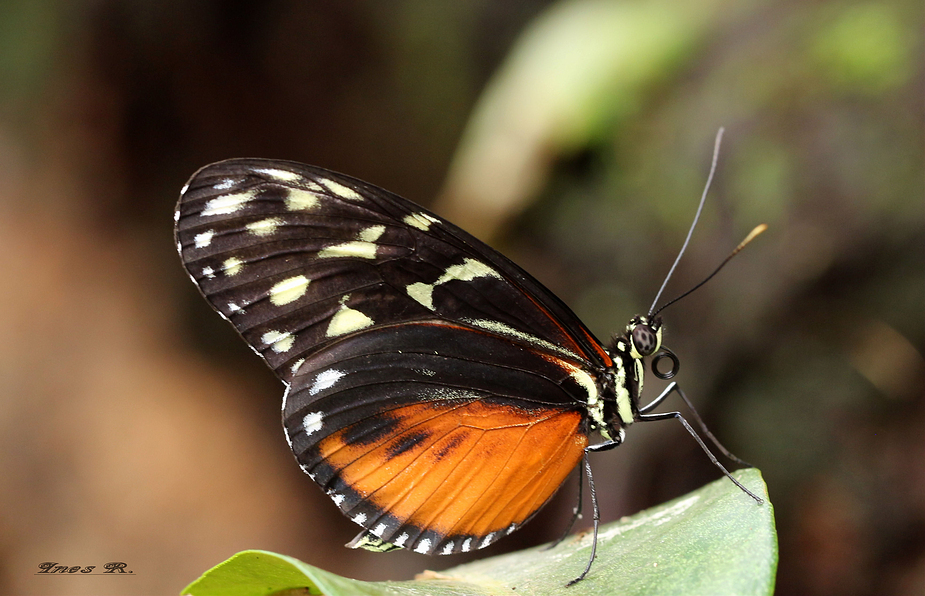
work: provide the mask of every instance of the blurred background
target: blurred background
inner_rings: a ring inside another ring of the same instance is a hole
[[[351,551],[340,547],[359,531],[296,466],[283,438],[279,410],[283,387],[203,300],[183,272],[172,241],[172,212],[181,186],[196,169],[215,160],[245,156],[293,159],[348,173],[426,205],[498,247],[561,296],[603,341],[648,308],[687,231],[708,171],[714,134],[727,127],[719,171],[699,229],[664,297],[671,298],[698,282],[759,222],[771,226],[714,281],[665,312],[668,344],[682,360],[680,381],[718,438],[765,473],[777,518],[780,541],[779,595],[924,594],[925,590],[925,243],[922,8],[921,1],[740,2],[657,0],[391,1],[3,0],[0,17],[0,594],[171,594],[238,550],[271,549],[338,573],[362,579],[408,579],[424,569],[444,569],[467,559]],[[625,446],[592,459],[605,522],[686,493],[720,476],[679,423],[632,426]],[[575,497],[575,482],[569,482],[535,521],[481,555],[534,545],[560,535]],[[81,567],[122,560],[134,574],[122,577],[34,575],[45,561]]]

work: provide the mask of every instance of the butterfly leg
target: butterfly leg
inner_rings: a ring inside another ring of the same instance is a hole
[[[741,459],[725,448],[707,427],[689,399],[676,382],[671,382],[662,393],[651,402],[645,406],[639,409],[640,414],[647,414],[664,401],[672,392],[676,392],[684,402],[691,413],[695,421],[701,430],[720,451],[724,456],[742,466],[751,468],[753,465]]]
[[[588,454],[592,452],[605,451],[618,447],[622,442],[622,432],[619,440],[610,440],[597,444],[588,446],[584,449],[583,462],[584,474],[587,475],[593,513],[593,530],[592,551],[585,569],[579,576],[566,584],[566,588],[584,579],[589,572],[596,556],[596,550],[600,520],[600,511],[595,488]],[[571,521],[574,523],[575,519]]]
[[[701,438],[685,419],[680,412],[648,413],[660,403],[673,391],[677,392],[695,415],[695,419],[707,435],[727,457],[735,461],[742,462],[726,450],[706,428],[696,411],[691,407],[691,403],[675,383],[671,383],[667,389],[649,404],[639,410],[638,421],[646,421],[663,420],[674,418],[679,420],[708,456],[713,464],[718,468],[738,487],[755,500],[759,504],[763,504],[763,500],[748,489],[732,476],[729,472],[718,460]]]

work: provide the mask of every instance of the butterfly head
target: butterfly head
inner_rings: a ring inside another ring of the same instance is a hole
[[[660,318],[656,317],[650,321],[648,317],[644,316],[636,316],[631,320],[626,329],[625,333],[629,348],[629,354],[635,359],[641,359],[655,353],[661,348],[662,338],[662,322]]]

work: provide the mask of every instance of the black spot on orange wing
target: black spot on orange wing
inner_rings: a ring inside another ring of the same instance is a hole
[[[468,432],[455,432],[445,444],[434,450],[433,455],[434,460],[439,462],[441,460],[454,452],[458,448],[465,443],[468,437]]]
[[[408,451],[416,448],[430,438],[431,434],[425,430],[419,429],[404,434],[390,444],[387,450],[387,454],[389,458],[396,458]]]

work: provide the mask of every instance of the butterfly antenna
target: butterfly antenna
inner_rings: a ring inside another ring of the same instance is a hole
[[[656,306],[667,284],[676,268],[688,245],[702,212],[703,207],[717,167],[719,153],[721,142],[724,132],[724,128],[720,126],[715,139],[714,148],[711,167],[709,173],[696,214],[680,251],[662,284],[649,310],[649,320],[657,313]]]
[[[767,224],[760,224],[753,229],[746,237],[722,262],[714,271],[703,280],[692,288],[675,298],[669,301],[649,316],[653,317],[669,306],[687,296],[702,286],[715,276],[725,265],[756,237],[767,229]]]

